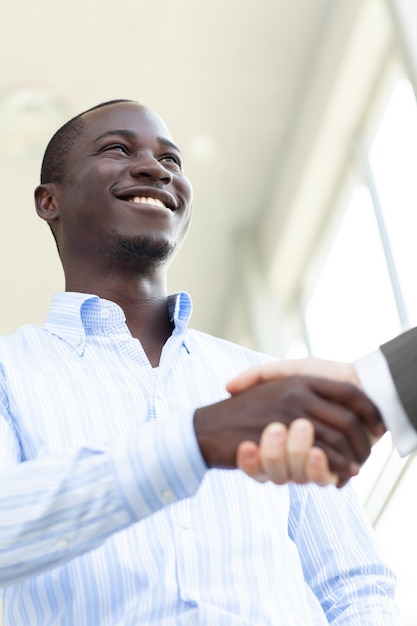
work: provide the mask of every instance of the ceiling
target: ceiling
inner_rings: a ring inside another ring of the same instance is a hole
[[[278,232],[291,203],[275,201],[278,189],[285,184],[285,162],[302,130],[301,153],[305,153],[320,118],[359,13],[365,3],[360,0],[260,0],[256,2],[237,0],[152,0],[90,0],[62,4],[53,0],[40,0],[35,3],[9,2],[0,43],[2,66],[0,89],[0,164],[3,198],[0,220],[0,267],[4,298],[0,318],[0,332],[8,332],[22,323],[43,320],[52,292],[63,289],[62,273],[49,231],[35,216],[32,198],[44,146],[55,129],[73,115],[100,102],[116,98],[134,98],[148,105],[163,117],[184,154],[187,174],[194,184],[195,196],[193,226],[184,247],[171,266],[169,290],[185,289],[194,296],[193,326],[222,335],[225,308],[238,287],[246,265],[240,242],[243,237],[252,237],[259,262],[267,267],[278,241]]]

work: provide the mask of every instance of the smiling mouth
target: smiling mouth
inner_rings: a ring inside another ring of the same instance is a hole
[[[128,198],[128,202],[136,204],[141,204],[154,206],[162,208],[168,208],[162,201],[156,198],[151,197],[139,196],[136,196]]]

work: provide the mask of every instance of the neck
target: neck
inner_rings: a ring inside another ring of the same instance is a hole
[[[139,339],[150,362],[154,367],[158,365],[162,348],[172,332],[172,325],[169,318],[167,298],[166,273],[160,272],[153,276],[139,277],[111,275],[95,277],[89,276],[87,271],[83,273],[77,272],[76,278],[70,272],[66,272],[66,291],[72,291],[84,293],[91,293],[116,303],[124,310],[127,325],[133,336]]]

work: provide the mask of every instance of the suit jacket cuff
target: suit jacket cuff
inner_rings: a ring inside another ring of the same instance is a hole
[[[407,414],[415,429],[417,430],[417,327],[405,332],[381,346],[381,350],[386,358],[392,377],[402,404]]]
[[[402,457],[417,449],[417,433],[407,416],[396,389],[388,364],[381,351],[377,350],[357,360],[354,365],[363,388],[379,409],[386,427],[390,430],[393,441]]]

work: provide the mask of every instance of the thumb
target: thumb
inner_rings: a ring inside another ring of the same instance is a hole
[[[246,370],[239,374],[238,376],[227,383],[226,388],[230,394],[234,395],[246,390],[262,382],[287,375],[287,371],[279,366],[279,362],[271,364],[253,367]]]

